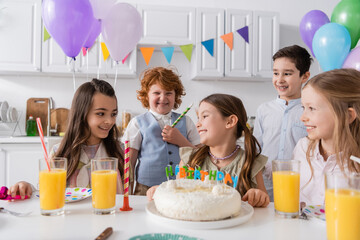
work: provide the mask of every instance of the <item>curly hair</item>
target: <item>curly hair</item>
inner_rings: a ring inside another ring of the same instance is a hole
[[[137,99],[140,100],[143,106],[148,109],[150,107],[149,102],[148,94],[151,86],[155,84],[159,84],[162,88],[168,91],[175,90],[175,100],[174,109],[176,109],[180,106],[182,102],[181,97],[185,95],[185,90],[178,74],[174,72],[174,70],[169,69],[162,67],[153,67],[155,68],[150,68],[144,71],[140,76],[141,85],[141,89],[137,91]]]

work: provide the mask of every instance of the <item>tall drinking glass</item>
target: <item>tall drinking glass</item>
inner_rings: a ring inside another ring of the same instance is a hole
[[[274,202],[275,210],[276,214],[282,216],[286,218],[297,218],[299,215],[299,198],[300,176],[300,161],[296,160],[272,160],[273,189],[274,197]]]
[[[360,174],[327,173],[325,176],[325,210],[327,234],[327,240],[360,240]]]
[[[106,158],[96,159],[91,159],[91,173],[92,195],[92,203],[95,214],[111,214],[115,213],[116,190],[117,176],[118,159],[110,157]]]
[[[58,215],[62,215],[64,212],[65,197],[66,181],[67,159],[62,157],[55,157],[49,160],[50,172],[45,160],[46,159],[39,159],[39,190],[40,204],[41,214],[47,216]]]

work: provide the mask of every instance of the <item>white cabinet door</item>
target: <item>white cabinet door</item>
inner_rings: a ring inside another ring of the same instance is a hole
[[[136,76],[137,64],[137,49],[135,48],[130,54],[124,63],[124,65],[120,60],[117,64],[117,62],[112,60],[110,56],[104,63],[103,58],[101,54],[100,69],[100,74],[102,75],[106,75],[111,78],[115,78],[117,72],[117,76],[126,77],[134,77]]]
[[[71,58],[67,57],[61,48],[56,42],[53,38],[50,38],[44,42],[42,42],[42,70],[43,72],[54,73],[71,73],[73,69],[73,63]],[[76,67],[76,61],[75,63],[75,69]]]
[[[2,186],[6,186],[6,158],[5,151],[0,145],[0,187]]]
[[[0,147],[4,152],[5,157],[6,161],[5,166],[5,185],[10,186],[14,184],[19,181],[25,181],[29,182],[37,188],[38,180],[38,172],[39,166],[38,162],[40,158],[43,158],[43,152],[40,143],[27,143],[25,144],[4,144],[0,145]]]
[[[252,11],[231,9],[226,10],[225,30],[225,34],[233,32],[233,50],[231,51],[229,47],[225,45],[225,78],[230,79],[234,78],[237,80],[242,77],[252,77],[252,48],[253,44],[252,33],[253,24]],[[235,31],[246,26],[250,27],[249,28],[249,44]]]
[[[256,78],[272,78],[273,73],[272,68],[273,64],[272,57],[279,49],[279,14],[272,12],[265,12],[255,11],[254,14],[254,44],[253,73]]]
[[[195,56],[193,61],[195,61],[195,66],[193,63],[192,75],[193,79],[210,78],[218,79],[224,76],[224,43],[220,37],[224,34],[224,9],[198,8],[196,10],[196,39]],[[213,57],[200,42],[204,41],[211,39],[215,40],[214,41]]]
[[[42,33],[41,25],[41,0],[4,0],[0,2],[0,71],[14,71],[39,72],[41,63],[41,31]]]
[[[66,55],[61,48],[56,42],[53,38],[49,38],[49,39],[42,43],[42,72],[54,73],[71,74],[74,70],[76,74],[86,75],[87,73],[94,74],[98,72],[98,66],[100,66],[102,57],[100,46],[100,42],[96,41],[91,49],[89,49],[87,54],[83,57],[82,49],[80,52],[75,61]]]
[[[71,58],[67,57],[58,44],[51,38],[44,42],[43,43],[43,72],[66,74],[72,74],[74,70],[76,75],[85,76],[89,74],[93,77],[99,73],[101,76],[106,75],[115,76],[116,72],[116,63],[112,61],[111,56],[104,62],[101,46],[102,37],[100,36],[85,56],[83,56],[82,50],[76,58],[75,62]],[[136,54],[131,54],[123,65],[120,61],[117,67],[117,72],[118,76],[136,76]]]
[[[144,29],[143,33],[143,37],[138,44],[149,44],[164,45],[169,44],[176,45],[195,44],[195,8],[185,7],[157,6],[145,5],[138,5],[137,9],[140,13],[142,17]]]

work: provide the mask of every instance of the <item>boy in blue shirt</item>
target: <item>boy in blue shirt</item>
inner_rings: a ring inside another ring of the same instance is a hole
[[[287,160],[291,159],[293,150],[299,139],[307,136],[306,128],[300,120],[303,110],[301,104],[301,92],[302,84],[306,82],[310,76],[309,70],[312,59],[307,50],[297,45],[293,45],[279,50],[273,57],[273,85],[279,96],[274,100],[261,104],[257,110],[256,118],[254,128],[254,135],[257,139],[262,149],[262,154],[268,157],[268,161],[263,174],[265,186],[272,202],[273,200],[272,167],[272,160],[280,159]]]

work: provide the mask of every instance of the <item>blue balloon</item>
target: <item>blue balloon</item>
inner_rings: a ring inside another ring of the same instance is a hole
[[[317,59],[318,60],[323,71],[327,71],[341,68],[346,58],[349,53],[351,45],[351,38],[349,33],[347,29],[343,26],[339,24],[335,23],[328,23],[319,28],[316,32],[313,39],[312,44],[312,48]]]

